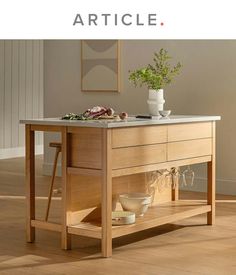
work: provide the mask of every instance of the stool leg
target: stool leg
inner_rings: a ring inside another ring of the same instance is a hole
[[[48,219],[49,213],[51,202],[52,195],[54,182],[55,177],[56,173],[57,164],[58,158],[60,152],[60,148],[57,148],[56,151],[54,162],[53,171],[52,175],[51,182],[49,190],[48,200],[46,213],[45,220],[46,222]]]

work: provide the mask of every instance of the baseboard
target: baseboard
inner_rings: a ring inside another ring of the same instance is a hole
[[[24,157],[25,155],[25,147],[16,147],[14,148],[8,148],[0,149],[0,159],[6,159],[20,157]],[[35,154],[38,155],[43,154],[43,145],[36,145],[35,148]]]
[[[44,163],[43,166],[43,175],[50,176],[52,175],[53,168],[53,164],[51,163]],[[61,165],[59,164],[57,165],[56,176],[61,176]]]
[[[217,194],[232,195],[236,195],[236,180],[217,179],[216,180],[216,192]],[[193,186],[181,187],[179,188],[182,190],[200,192],[206,192],[207,188],[207,178],[201,177],[195,177],[194,184]]]

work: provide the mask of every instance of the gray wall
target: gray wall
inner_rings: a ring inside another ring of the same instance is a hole
[[[165,89],[166,109],[171,109],[173,114],[198,114],[221,115],[223,119],[217,125],[217,184],[218,192],[225,193],[236,193],[236,178],[235,159],[236,145],[235,141],[236,127],[233,120],[236,115],[235,103],[236,99],[236,41],[209,41],[203,40],[193,41],[180,41],[170,40],[166,41],[150,40],[128,40],[122,41],[121,64],[121,80],[121,93],[80,92],[80,41],[45,41],[44,47],[45,57],[45,117],[59,116],[68,112],[82,112],[87,108],[96,105],[112,106],[116,111],[127,111],[131,113],[140,113],[147,112],[147,88],[135,88],[128,82],[128,71],[144,65],[152,61],[153,52],[163,47],[168,50],[173,57],[184,65],[181,75],[177,77],[173,84]],[[205,169],[197,168],[198,184],[194,187],[200,191],[205,181]],[[46,150],[45,163],[51,163],[52,154]]]

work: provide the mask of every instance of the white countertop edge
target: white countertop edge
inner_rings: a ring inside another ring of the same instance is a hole
[[[170,116],[170,118],[163,118],[155,119],[157,118],[149,119],[141,119],[132,121],[105,121],[101,120],[95,121],[78,121],[62,120],[59,118],[54,118],[34,119],[30,119],[20,120],[21,125],[22,124],[46,125],[49,126],[65,126],[84,127],[107,128],[114,128],[134,126],[157,125],[169,124],[188,123],[194,122],[215,121],[222,119],[220,116],[209,116],[191,115],[187,116],[183,115],[178,116]],[[135,119],[132,116],[131,119]]]

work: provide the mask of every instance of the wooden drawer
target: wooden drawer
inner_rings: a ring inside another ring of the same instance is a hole
[[[168,142],[196,139],[203,138],[208,138],[212,137],[212,123],[210,122],[205,122],[201,123],[189,123],[185,124],[169,125],[168,128]]]
[[[115,169],[139,166],[157,163],[166,161],[166,144],[157,144],[153,145],[139,146],[134,147],[130,147],[113,149],[112,152],[112,168]]]
[[[112,147],[114,148],[125,147],[141,145],[146,145],[159,143],[163,143],[167,141],[167,126],[147,126],[143,127],[137,127],[125,128],[113,129],[112,132]]]
[[[196,157],[203,156],[212,154],[212,141],[211,137],[206,139],[201,139],[185,141],[176,142],[168,143],[168,150],[167,157],[168,161]]]

